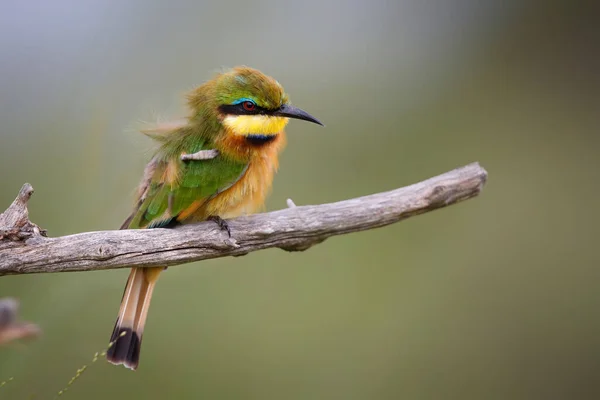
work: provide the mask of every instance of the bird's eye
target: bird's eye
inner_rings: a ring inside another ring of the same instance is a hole
[[[242,104],[244,110],[249,111],[254,111],[256,107],[256,104],[250,101],[244,101]]]

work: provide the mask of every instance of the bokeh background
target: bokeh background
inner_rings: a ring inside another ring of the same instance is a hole
[[[600,274],[598,249],[600,146],[598,10],[592,3],[509,0],[267,1],[32,1],[2,0],[0,20],[0,208],[6,208],[25,181],[37,190],[30,204],[31,218],[53,236],[118,227],[129,211],[134,190],[153,148],[149,139],[136,132],[141,122],[186,115],[181,95],[222,68],[246,63],[279,79],[295,103],[326,122],[327,128],[293,121],[288,128],[289,142],[266,209],[281,209],[289,196],[299,204],[317,204],[398,188],[477,160],[490,172],[482,197],[377,230],[333,238],[302,254],[272,250],[171,268],[161,279],[152,304],[139,369],[136,373],[101,361],[93,363],[62,399],[501,399],[597,398],[600,394]],[[51,399],[109,340],[128,270],[1,277],[0,295],[20,298],[22,318],[39,323],[45,334],[37,340],[0,348],[0,380],[15,378],[0,390],[0,399]]]

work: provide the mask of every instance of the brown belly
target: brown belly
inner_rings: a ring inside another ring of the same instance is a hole
[[[271,189],[274,176],[277,166],[277,158],[263,157],[259,157],[250,163],[244,175],[234,185],[207,201],[191,215],[188,221],[200,221],[205,220],[210,216],[218,216],[224,219],[229,219],[242,215],[251,214],[259,211],[264,207],[264,203]]]
[[[247,142],[244,137],[230,133],[215,143],[216,148],[225,155],[234,159],[250,159],[248,167],[244,175],[231,187],[205,202],[194,212],[190,215],[190,219],[194,221],[206,220],[210,216],[218,216],[224,219],[236,217],[242,215],[255,213],[264,207],[264,203],[271,190],[274,175],[278,167],[278,155],[284,147],[286,142],[284,132],[280,132],[274,140],[258,145]]]

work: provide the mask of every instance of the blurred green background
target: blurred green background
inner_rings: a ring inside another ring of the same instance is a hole
[[[3,0],[0,16],[0,209],[7,207],[25,181],[37,190],[30,204],[31,219],[56,236],[85,231],[117,228],[129,213],[134,190],[153,147],[149,139],[135,132],[141,122],[183,116],[182,94],[223,68],[245,63],[279,79],[295,103],[326,123],[326,129],[294,121],[288,127],[289,141],[266,209],[281,209],[289,196],[299,205],[328,202],[401,187],[477,160],[490,172],[482,197],[377,230],[333,238],[303,254],[272,250],[171,268],[161,279],[152,304],[138,372],[100,362],[93,364],[62,398],[71,399],[499,399],[599,398],[600,392],[600,275],[598,250],[600,146],[598,10],[579,2],[449,0],[256,2],[144,1],[29,1]],[[109,340],[128,270],[1,277],[0,295],[19,298],[23,318],[38,323],[45,333],[36,341],[0,348],[0,380],[15,379],[0,390],[0,399],[51,399]]]

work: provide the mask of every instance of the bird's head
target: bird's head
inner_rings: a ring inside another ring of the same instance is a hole
[[[283,88],[276,80],[255,69],[247,67],[236,67],[217,76],[190,95],[190,105],[195,109],[202,109],[204,105],[210,104],[210,109],[204,112],[216,113],[217,119],[231,134],[244,137],[249,140],[259,142],[263,141],[267,142],[273,139],[284,129],[290,118],[299,119],[323,125],[322,123],[306,112],[290,104],[288,97]]]

